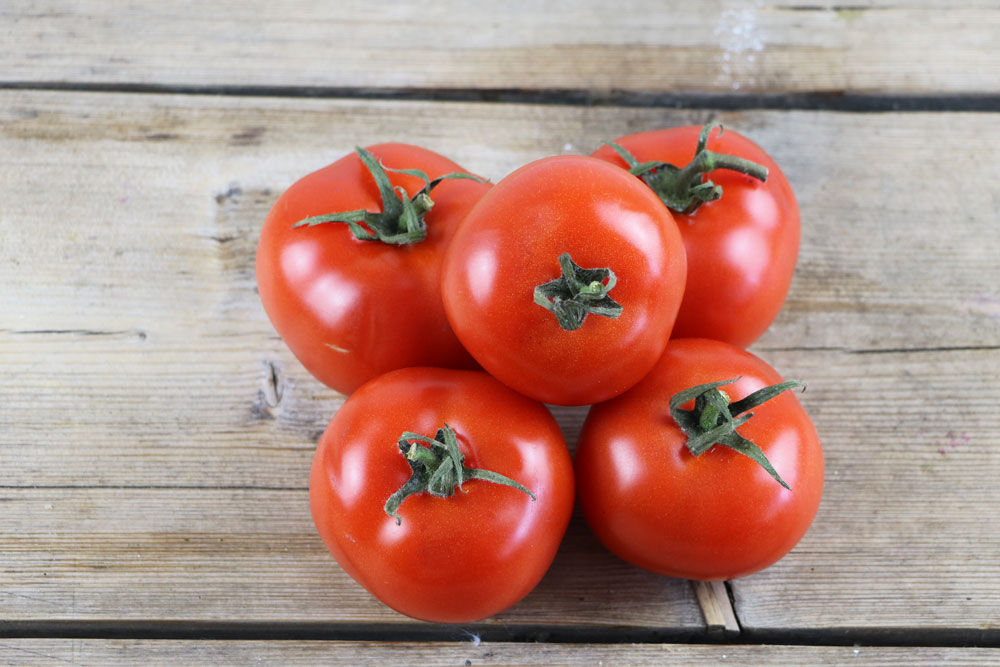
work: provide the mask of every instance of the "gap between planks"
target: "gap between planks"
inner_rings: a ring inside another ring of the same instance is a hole
[[[1000,112],[1000,94],[987,93],[905,94],[828,92],[820,90],[792,93],[718,93],[633,91],[616,89],[600,91],[571,88],[532,89],[528,88],[358,87],[259,85],[196,85],[140,83],[94,82],[0,81],[0,90],[13,90],[63,92],[148,94],[282,98],[345,99],[390,101],[445,102],[478,102],[500,104],[643,108],[670,108],[727,111],[755,110],[861,112]]]
[[[609,646],[629,644],[633,646],[704,646],[821,647],[880,647],[924,649],[964,648],[1000,649],[1000,628],[960,629],[918,627],[876,628],[855,627],[758,630],[744,630],[738,634],[701,629],[624,627],[620,626],[484,623],[461,625],[403,622],[299,622],[86,620],[20,621],[0,621],[0,644],[20,640],[164,641],[173,642],[265,641],[298,642],[386,642],[410,642],[426,646],[438,642],[456,642],[466,644],[502,642],[521,645],[570,645],[582,643]]]

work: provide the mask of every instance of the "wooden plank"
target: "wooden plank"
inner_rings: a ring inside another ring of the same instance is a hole
[[[1000,41],[1000,7],[991,0],[961,2],[863,0],[844,7],[777,0],[647,3],[631,0],[611,4],[595,0],[555,4],[520,0],[471,9],[459,0],[415,4],[390,2],[238,2],[227,0],[199,4],[197,10],[182,10],[151,1],[83,5],[69,0],[13,0],[0,9],[0,17],[8,27],[0,53],[0,82],[134,84],[165,86],[272,86],[418,89],[422,88],[629,91],[647,94],[691,91],[720,92],[985,93],[1000,93]]]
[[[866,354],[839,353],[819,355],[803,351],[774,352],[768,357],[791,377],[812,379],[800,399],[813,417],[824,444],[827,469],[823,502],[810,532],[788,557],[757,575],[731,582],[737,615],[744,629],[885,627],[997,629],[1000,623],[1000,518],[994,509],[1000,505],[1000,413],[995,409],[1000,399],[1000,346],[984,350]]]
[[[603,644],[466,643],[417,642],[215,641],[33,639],[0,639],[0,661],[8,665],[88,664],[117,665],[160,664],[211,665],[315,665],[362,667],[384,665],[438,667],[494,665],[587,665],[620,664],[657,666],[667,664],[702,665],[838,665],[858,663],[868,665],[995,665],[1000,658],[1000,649],[952,648],[845,647],[648,644],[615,645]]]
[[[392,623],[404,620],[376,603],[332,564],[310,528],[304,490],[313,444],[342,399],[306,375],[272,332],[254,294],[252,258],[256,233],[271,202],[293,179],[347,152],[353,144],[404,138],[449,154],[470,169],[497,178],[529,159],[563,151],[585,151],[620,133],[709,119],[709,113],[671,110],[6,91],[0,99],[0,363],[6,381],[0,384],[0,552],[14,554],[0,569],[0,617],[7,619],[323,620]],[[967,554],[1000,552],[995,478],[999,470],[997,401],[1000,237],[996,236],[1000,143],[994,114],[856,114],[753,112],[717,116],[760,142],[785,166],[799,194],[804,224],[802,257],[787,308],[756,348],[788,376],[810,381],[803,398],[815,417],[829,457],[828,490],[816,525],[796,552],[774,569],[732,585],[744,628],[871,627],[993,628],[1000,605],[1000,562]],[[704,623],[688,584],[642,574],[605,554],[577,520],[552,572],[534,594],[494,623],[699,628]],[[572,441],[585,411],[559,411],[559,419]],[[929,136],[934,138],[935,162],[923,162]],[[983,163],[969,162],[969,145],[988,156]]]
[[[710,114],[697,112],[460,104],[388,103],[8,92],[2,96],[3,251],[8,258],[0,267],[0,331],[4,369],[19,382],[3,385],[5,480],[12,485],[121,485],[120,461],[129,461],[128,484],[149,485],[296,487],[310,461],[312,446],[341,399],[311,379],[276,338],[254,295],[253,250],[257,231],[274,197],[296,177],[342,155],[355,143],[407,138],[427,144],[494,178],[537,156],[569,150],[589,150],[607,136],[674,123],[703,122]],[[1000,143],[993,115],[860,115],[769,112],[717,116],[759,140],[784,165],[798,191],[804,222],[802,255],[788,305],[756,348],[766,353],[790,347],[872,349],[995,346],[1000,310],[995,181],[1000,174]],[[931,134],[942,148],[934,163],[913,161]],[[964,150],[973,143],[991,158],[970,170]],[[228,461],[225,467],[205,466],[200,456],[207,450]],[[908,179],[898,178],[898,160],[908,159]],[[70,438],[51,438],[54,424],[70,431]]]
[[[741,630],[729,597],[725,582],[717,581],[710,582],[698,581],[692,581],[692,586],[703,614],[707,631],[721,631],[738,634]]]
[[[215,621],[259,621],[406,624],[409,620],[379,603],[335,565],[316,534],[310,517],[307,492],[248,489],[5,489],[0,490],[3,566],[0,570],[0,617],[7,621],[39,619]],[[554,565],[535,591],[515,607],[490,619],[487,624],[502,625],[700,627],[702,618],[686,583],[639,572],[602,549],[580,519],[574,520]]]

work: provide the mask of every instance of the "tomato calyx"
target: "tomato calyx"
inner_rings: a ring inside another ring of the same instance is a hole
[[[694,158],[689,164],[681,168],[669,163],[658,161],[639,162],[627,149],[614,142],[605,142],[629,165],[629,172],[641,178],[672,211],[684,214],[691,214],[702,204],[720,199],[723,193],[722,187],[702,176],[717,169],[726,169],[745,174],[764,182],[768,176],[768,168],[737,156],[710,151],[705,148],[712,129],[719,127],[719,137],[724,131],[721,124],[706,124],[700,132]]]
[[[534,302],[553,313],[563,330],[569,331],[580,329],[588,314],[600,315],[614,319],[619,317],[624,308],[607,294],[616,284],[618,278],[610,268],[583,269],[573,261],[569,253],[562,253],[558,259],[562,273],[561,277],[535,287],[533,294]]]
[[[739,378],[699,385],[675,394],[670,400],[670,413],[677,424],[688,437],[686,445],[693,456],[699,456],[716,444],[728,447],[750,458],[759,464],[784,488],[791,489],[773,467],[762,451],[756,444],[740,435],[736,429],[750,419],[754,413],[747,411],[760,405],[789,389],[805,386],[801,381],[788,381],[762,388],[738,401],[730,402],[730,398],[719,387],[736,382]],[[695,403],[693,410],[684,410],[680,407],[693,399]]]
[[[464,493],[468,492],[461,487],[466,480],[477,479],[513,487],[529,495],[533,501],[537,499],[530,490],[513,480],[493,471],[464,466],[465,455],[459,450],[455,432],[446,422],[433,439],[410,431],[402,432],[397,445],[411,467],[411,476],[403,486],[390,496],[384,507],[386,514],[396,519],[396,524],[400,526],[401,518],[397,511],[404,500],[411,495],[427,492],[436,497],[445,498],[452,496],[456,488]],[[427,443],[427,448],[419,443]]]
[[[382,212],[372,212],[362,209],[314,216],[298,221],[292,228],[329,223],[346,223],[355,237],[363,241],[376,241],[396,245],[417,243],[425,239],[427,232],[424,217],[434,204],[429,192],[444,180],[457,179],[475,180],[482,183],[487,181],[473,175],[459,172],[446,174],[431,180],[424,171],[416,169],[396,169],[385,167],[377,161],[373,155],[362,147],[355,147],[357,154],[376,182],[383,203]],[[422,179],[425,186],[410,198],[405,189],[399,186],[394,187],[389,179],[387,172],[402,173]]]

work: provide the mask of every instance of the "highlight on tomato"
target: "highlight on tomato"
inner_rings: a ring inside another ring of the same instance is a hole
[[[571,460],[560,429],[545,406],[520,395],[483,372],[410,367],[391,372],[362,385],[336,413],[321,439],[312,466],[309,500],[318,533],[341,567],[383,603],[402,613],[423,620],[454,623],[477,621],[506,609],[529,593],[549,568],[566,529],[573,506],[574,482]]]
[[[595,151],[592,156],[624,168],[641,180],[672,212],[684,241],[688,263],[686,289],[673,331],[674,338],[701,337],[724,341],[745,349],[769,327],[782,307],[792,280],[800,242],[799,211],[791,185],[775,161],[752,141],[734,131],[723,131],[721,125],[679,127],[638,133],[618,138]]]
[[[275,203],[264,224],[257,249],[256,274],[262,305],[278,333],[312,376],[341,393],[349,393],[366,381],[395,368],[423,365],[474,369],[475,364],[449,327],[440,298],[440,274],[444,251],[463,217],[491,185],[465,173],[463,167],[427,149],[399,143],[387,143],[362,148],[295,182]]]
[[[581,434],[575,460],[578,497],[585,520],[602,543],[617,556],[647,570],[668,576],[701,580],[725,580],[749,575],[775,563],[793,548],[806,533],[818,509],[822,493],[824,466],[821,444],[811,420],[791,390],[802,383],[784,381],[774,369],[750,353],[723,342],[704,339],[672,339],[655,368],[639,384],[615,399],[591,408]]]
[[[686,260],[681,238],[668,212],[653,193],[633,176],[600,160],[582,156],[556,156],[529,163],[502,179],[472,208],[447,250],[442,278],[442,297],[449,322],[465,347],[485,370],[516,390],[539,401],[563,405],[585,405],[609,399],[634,385],[653,367],[668,340],[684,289]]]

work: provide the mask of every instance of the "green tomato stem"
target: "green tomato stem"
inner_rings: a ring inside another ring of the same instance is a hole
[[[465,492],[461,485],[467,480],[474,479],[509,486],[525,493],[533,500],[537,499],[532,492],[517,482],[493,471],[464,466],[465,455],[459,450],[456,433],[447,423],[439,430],[433,439],[407,430],[399,437],[398,446],[411,468],[411,476],[386,502],[384,508],[386,514],[396,519],[397,526],[402,522],[397,510],[404,500],[411,495],[426,492],[437,497],[446,498],[452,496],[456,489]]]
[[[791,489],[773,467],[758,445],[740,435],[736,429],[753,417],[753,413],[748,411],[770,400],[786,390],[805,385],[800,381],[788,381],[766,387],[752,393],[739,401],[731,402],[729,396],[718,388],[735,382],[740,378],[699,385],[677,393],[670,400],[670,412],[676,423],[689,438],[685,443],[692,455],[699,456],[717,444],[730,448],[752,459],[760,465],[780,484],[787,489]],[[696,402],[693,410],[684,410],[679,407],[692,400]]]
[[[312,226],[328,223],[346,223],[356,239],[367,241],[375,241],[395,245],[418,243],[426,238],[426,224],[424,218],[435,204],[428,193],[444,180],[467,179],[484,182],[484,180],[472,175],[463,173],[450,173],[431,180],[424,171],[413,169],[393,169],[382,166],[370,152],[363,148],[355,147],[361,161],[376,183],[382,200],[382,212],[372,212],[362,209],[314,216],[298,221],[293,227]],[[422,179],[425,186],[410,198],[403,187],[393,187],[387,172],[402,173]]]
[[[640,177],[672,211],[684,214],[691,214],[702,204],[720,199],[723,194],[722,188],[702,176],[718,169],[725,169],[745,174],[764,182],[768,176],[768,168],[738,156],[709,151],[706,147],[710,132],[718,126],[720,136],[723,131],[722,124],[706,124],[699,135],[695,156],[689,164],[681,168],[666,162],[652,161],[641,163],[623,147],[613,142],[607,142],[626,163],[630,172]]]
[[[609,296],[608,292],[616,285],[617,277],[610,268],[583,269],[573,261],[569,253],[562,253],[558,259],[562,275],[558,278],[535,287],[533,294],[534,302],[553,313],[562,329],[568,331],[579,329],[589,314],[600,315],[614,319],[619,317],[624,308]]]

